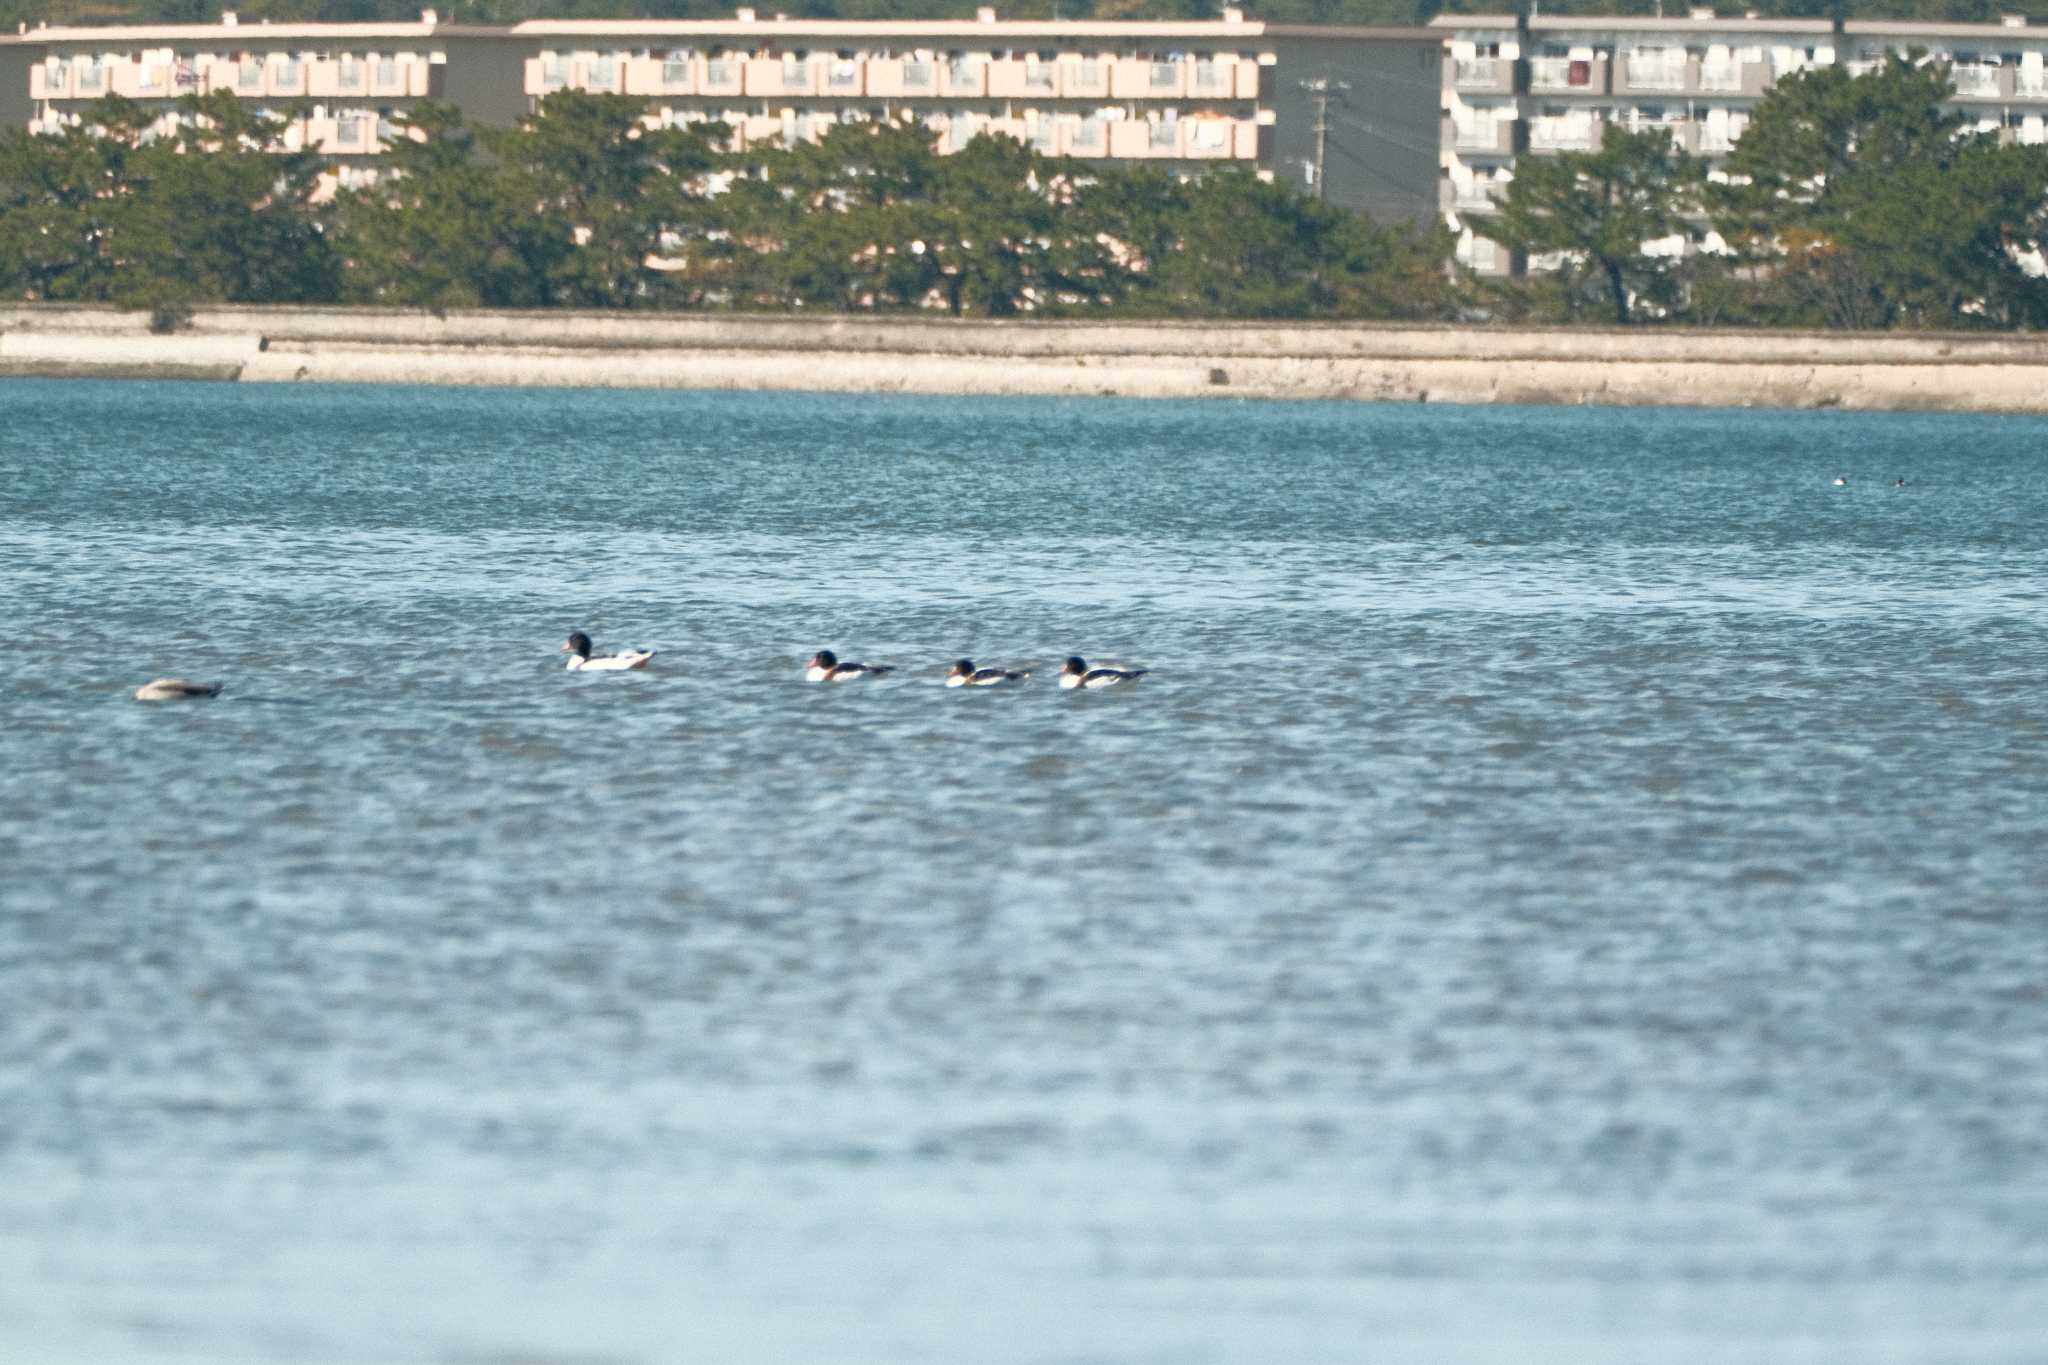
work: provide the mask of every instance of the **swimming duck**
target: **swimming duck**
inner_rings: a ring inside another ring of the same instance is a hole
[[[1111,686],[1135,681],[1149,671],[1145,669],[1128,670],[1109,667],[1090,668],[1084,659],[1077,655],[1067,659],[1060,675],[1059,686],[1063,689],[1087,688],[1091,689]]]
[[[1848,487],[1848,481],[1845,476],[1838,476],[1833,481],[1833,487]]]
[[[222,691],[222,684],[216,683],[209,684],[192,682],[184,679],[167,677],[153,680],[140,688],[134,694],[134,699],[140,701],[154,701],[211,698],[216,696]]]
[[[592,642],[585,633],[578,631],[572,633],[561,647],[561,651],[572,655],[567,664],[568,671],[612,671],[644,668],[654,655],[654,651],[643,650],[629,651],[613,655],[595,656],[591,654]]]
[[[893,666],[872,666],[858,662],[840,662],[831,650],[819,650],[806,664],[806,678],[810,681],[844,681],[867,677],[877,677],[895,671]]]
[[[971,659],[961,659],[951,666],[944,684],[948,687],[960,687],[964,686],[987,687],[1022,681],[1030,676],[1030,671],[1008,671],[998,668],[977,668]]]

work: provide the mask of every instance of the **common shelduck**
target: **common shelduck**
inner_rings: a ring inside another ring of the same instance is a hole
[[[831,650],[819,650],[806,664],[806,679],[815,682],[830,681],[834,682],[881,676],[895,671],[893,666],[873,666],[858,662],[840,662]]]
[[[568,671],[619,671],[645,668],[654,655],[654,650],[633,650],[611,655],[592,656],[592,641],[585,633],[578,631],[571,634],[561,647],[562,652],[572,655],[567,664]]]
[[[184,700],[216,697],[222,690],[222,683],[198,683],[179,678],[166,677],[153,680],[139,688],[134,694],[134,699],[141,701]]]
[[[1008,671],[998,668],[977,668],[971,659],[961,659],[952,665],[946,678],[946,687],[987,687],[1022,681],[1030,676],[1030,670]]]
[[[1149,671],[1145,669],[1128,670],[1110,667],[1090,668],[1084,659],[1077,655],[1067,659],[1060,675],[1059,686],[1063,689],[1085,688],[1090,689],[1112,686],[1135,681]]]

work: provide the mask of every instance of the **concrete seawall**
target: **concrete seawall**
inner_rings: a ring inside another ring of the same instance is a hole
[[[77,305],[0,306],[0,375],[135,376],[277,382],[417,383],[1166,397],[1242,397],[1505,403],[1813,407],[2048,413],[2048,339],[2000,334],[1902,335],[1191,322],[998,322],[937,319],[474,311],[444,315],[340,308],[206,308],[165,336],[150,332],[146,314]]]

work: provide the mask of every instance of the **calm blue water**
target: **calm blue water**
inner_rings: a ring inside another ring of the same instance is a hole
[[[13,639],[0,679],[0,1351],[11,1361],[730,1362],[2041,1362],[2048,1323],[2048,422],[1880,415],[0,383],[0,582]],[[661,652],[646,674],[569,676],[555,648],[571,628]],[[1074,696],[1049,685],[1067,652],[1154,669],[1136,689]],[[819,646],[904,670],[871,686],[806,686],[798,665]],[[1041,670],[1020,690],[948,693],[938,679],[956,656]],[[127,693],[166,672],[228,683],[217,703],[151,708]]]

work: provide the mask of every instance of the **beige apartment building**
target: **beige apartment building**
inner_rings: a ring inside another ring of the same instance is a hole
[[[794,19],[741,8],[727,21],[534,20],[503,28],[445,24],[432,9],[404,24],[277,24],[238,22],[232,13],[212,25],[38,27],[0,38],[0,120],[48,132],[77,121],[91,101],[112,92],[159,108],[168,123],[182,94],[227,90],[287,119],[286,145],[321,153],[344,184],[372,177],[406,107],[425,98],[453,103],[474,123],[510,125],[553,91],[570,88],[645,97],[653,124],[717,124],[729,148],[815,139],[840,122],[911,119],[928,127],[941,151],[958,150],[982,132],[1012,136],[1046,154],[1086,162],[1147,163],[1190,175],[1218,165],[1250,168],[1380,216],[1435,217],[1440,36],[1426,29],[1324,30],[1267,26],[1230,7],[1213,20],[1181,22],[1005,21],[986,8],[973,20],[897,22]]]
[[[534,49],[523,61],[519,86],[530,100],[563,88],[645,96],[662,124],[721,123],[731,147],[814,140],[836,123],[912,119],[930,128],[942,150],[958,150],[983,132],[1008,135],[1052,156],[1177,164],[1221,161],[1256,166],[1275,117],[1266,98],[1275,58],[1263,42],[1263,28],[1231,9],[1223,20],[1185,23],[1001,22],[989,11],[969,22],[876,22],[762,19],[744,8],[729,22],[531,20],[511,32]]]
[[[1479,15],[1441,16],[1430,25],[1444,36],[1440,210],[1457,235],[1457,260],[1483,274],[1504,274],[1514,268],[1508,252],[1486,237],[1484,227],[1520,156],[1596,150],[1608,126],[1665,129],[1676,145],[1715,163],[1733,149],[1754,109],[1775,81],[1810,67],[1842,64],[1852,71],[1867,71],[1891,53],[1951,63],[1955,103],[1977,126],[2029,144],[2048,140],[2042,119],[2048,114],[2048,26],[2030,26],[2018,15],[1993,25],[1729,18],[1699,7],[1683,18]],[[1683,252],[1690,243],[1676,239],[1657,248]]]

